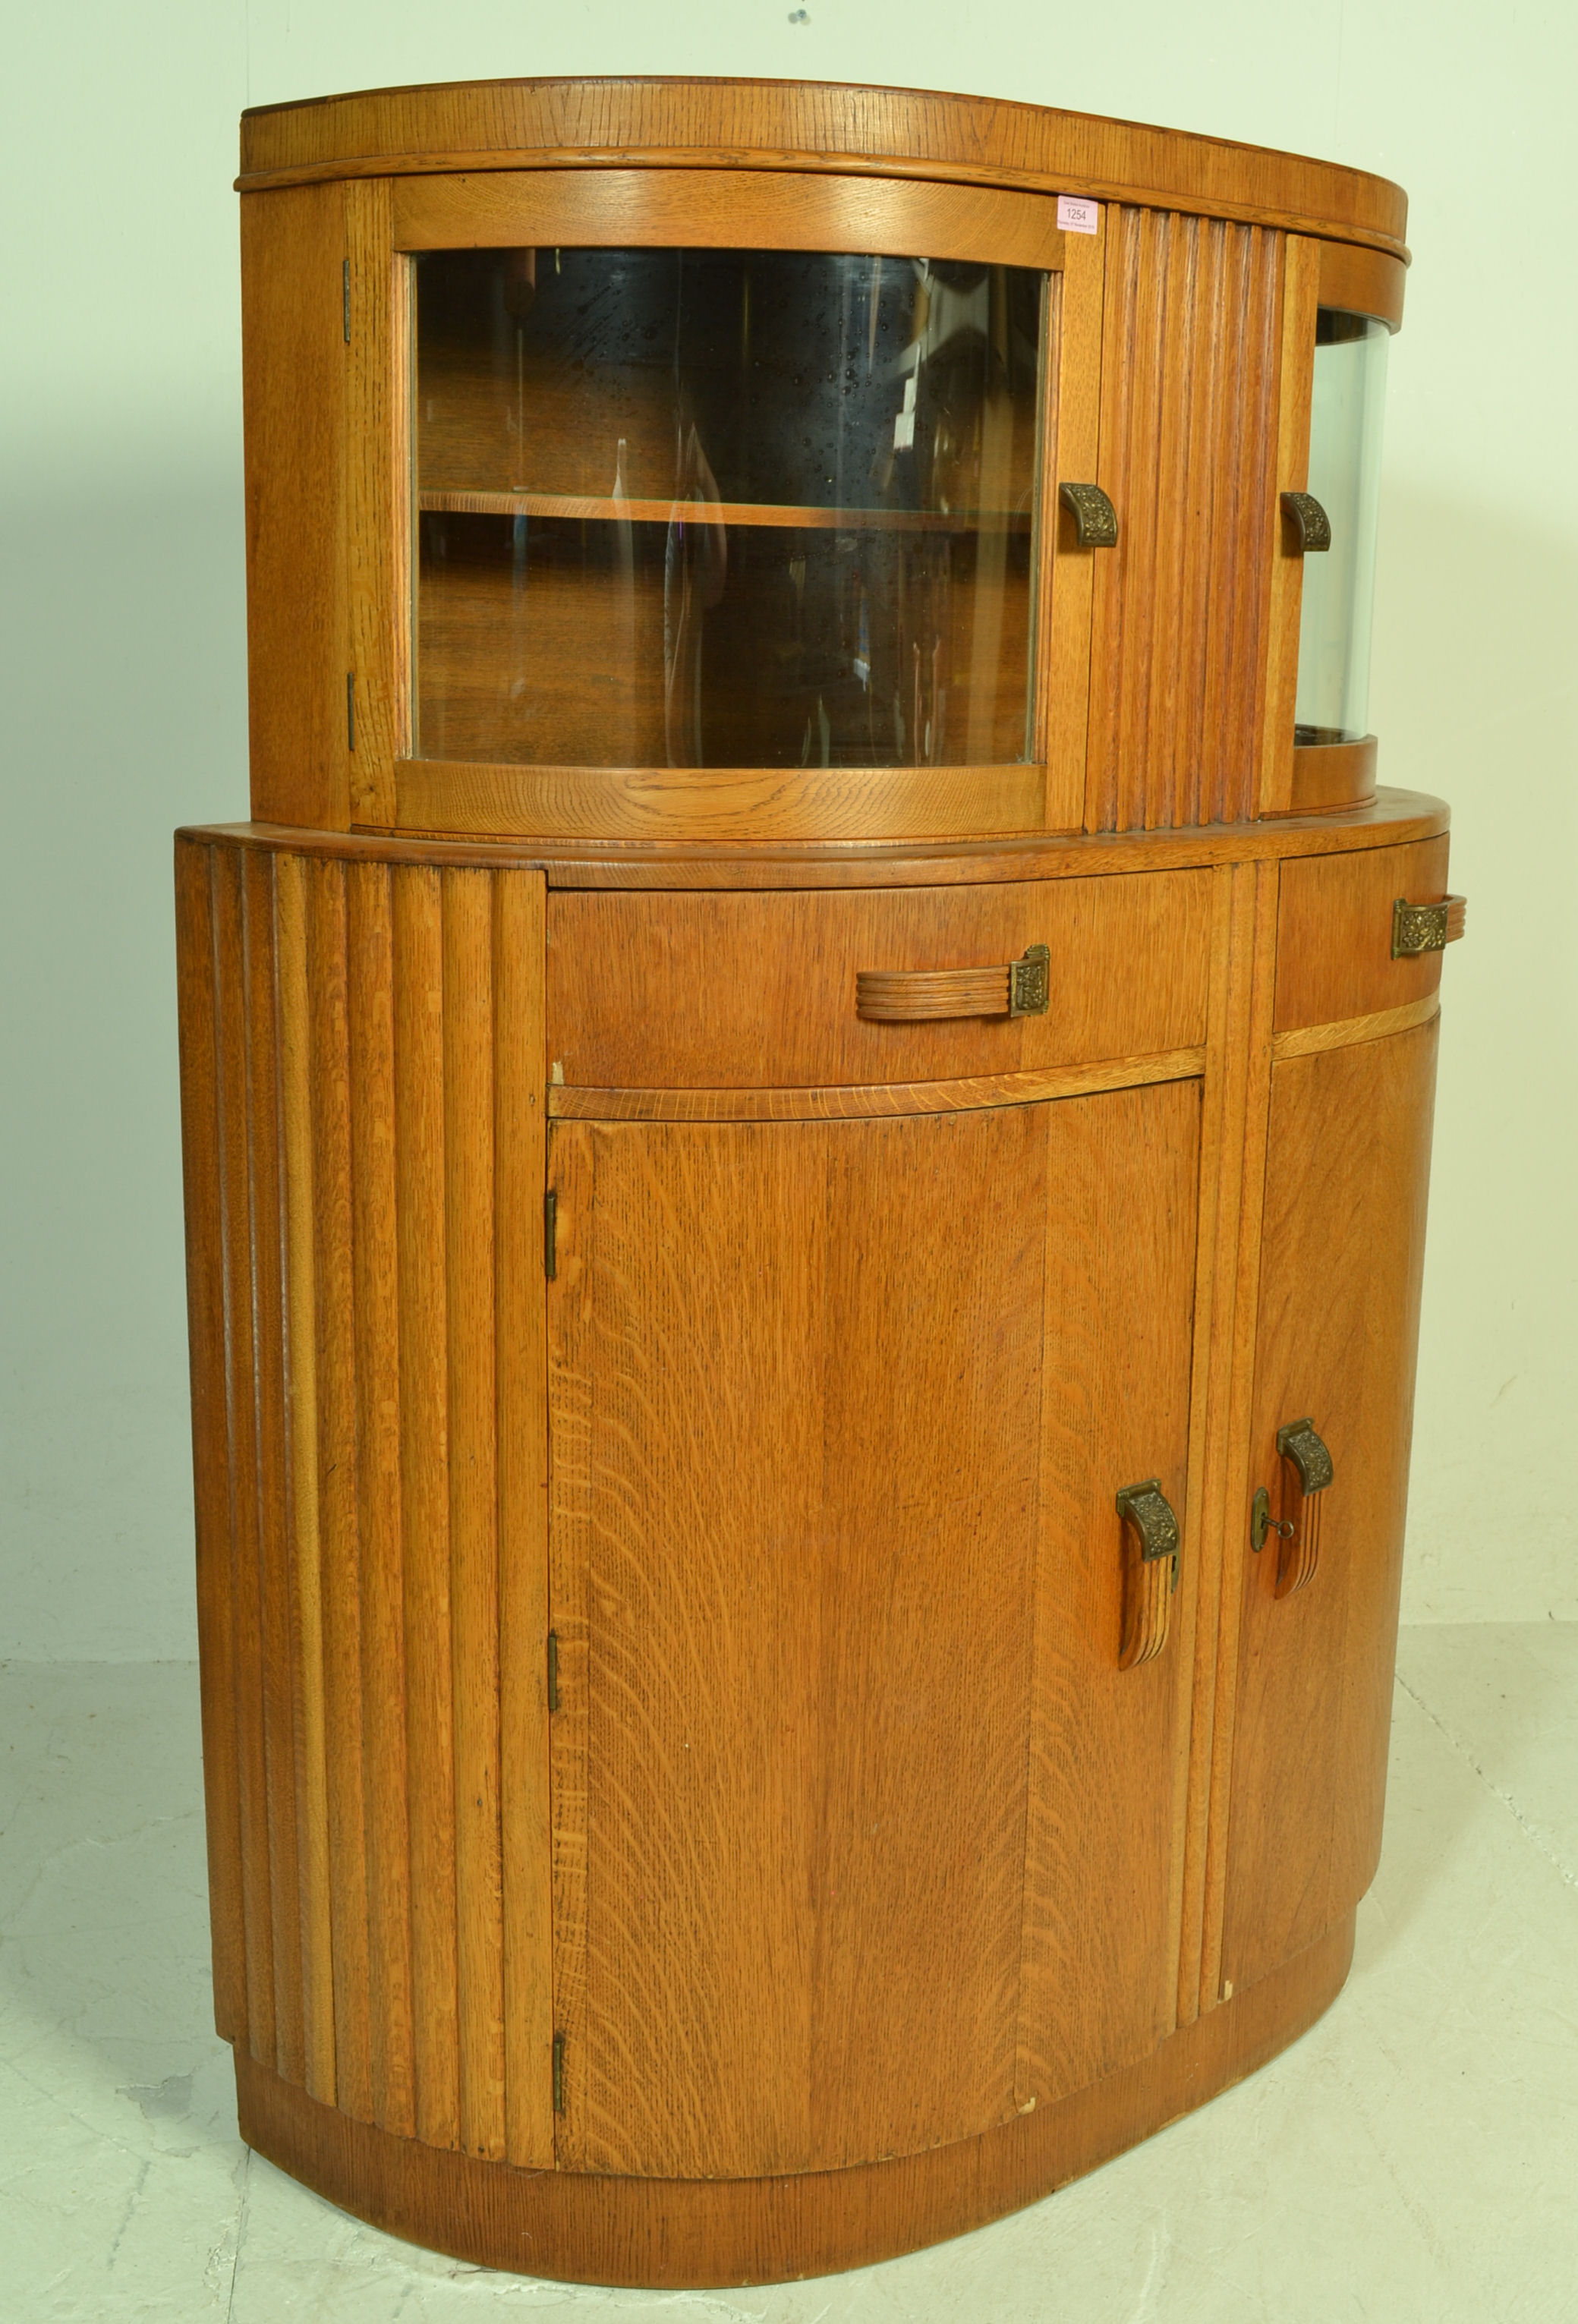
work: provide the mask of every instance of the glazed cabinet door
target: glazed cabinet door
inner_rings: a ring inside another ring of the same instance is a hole
[[[1273,1069],[1250,1489],[1265,1499],[1246,1512],[1246,1557],[1223,1944],[1223,1989],[1247,1986],[1312,1942],[1357,1904],[1374,1875],[1380,1840],[1407,1478],[1437,1036],[1436,1019],[1394,1037],[1284,1059]]]
[[[1182,1499],[1193,1148],[1161,1194],[1170,1314],[1113,1297],[1115,1240],[1147,1167],[1149,1109],[1170,1108],[1193,1132],[1193,1084],[1066,1102],[877,1120],[737,1124],[564,1122],[554,1129],[555,1273],[549,1287],[556,2007],[561,2167],[664,2175],[758,2175],[863,2162],[978,2134],[1025,2105],[1027,2006],[1038,2080],[1067,2072],[1047,2020],[1083,2014],[1115,1894],[1149,1934],[1165,1911],[1167,1840],[1148,1799],[1115,1849],[1112,1798],[1171,1738],[1173,1655],[1118,1674],[1122,1532],[1112,1497],[1132,1470]],[[1112,1372],[1065,1390],[1051,1374],[1094,1348]],[[1157,1998],[1142,1978],[1124,2037],[1149,2046]],[[1028,1891],[1027,1842],[1046,1859]],[[1159,1363],[1174,1402],[1149,1391]],[[1097,1664],[1106,1691],[1081,1696]]]

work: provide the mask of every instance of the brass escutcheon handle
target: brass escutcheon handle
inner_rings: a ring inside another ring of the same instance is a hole
[[[1076,545],[1087,548],[1107,548],[1115,546],[1118,540],[1118,519],[1113,504],[1103,487],[1092,483],[1062,482],[1058,486],[1059,502],[1073,515]]]
[[[1031,945],[1019,960],[992,966],[970,969],[909,971],[861,970],[856,976],[857,1015],[870,1021],[904,1021],[966,1017],[1020,1016],[1047,1013],[1049,1004],[1049,949],[1045,944]]]
[[[1447,943],[1463,938],[1466,926],[1466,898],[1450,894],[1436,903],[1415,904],[1401,897],[1394,900],[1391,952],[1392,959],[1412,958],[1443,949]]]
[[[1280,504],[1283,514],[1296,538],[1298,554],[1330,551],[1332,544],[1332,530],[1328,514],[1318,499],[1307,492],[1285,491],[1280,495]]]
[[[1319,1561],[1323,1496],[1334,1480],[1334,1467],[1330,1452],[1308,1416],[1278,1427],[1275,1442],[1283,1464],[1279,1507],[1274,1513],[1267,1488],[1257,1488],[1251,1507],[1250,1544],[1256,1554],[1261,1551],[1270,1533],[1278,1536],[1278,1551],[1272,1587],[1278,1599],[1294,1595],[1313,1581]]]
[[[1169,1628],[1171,1599],[1177,1588],[1181,1534],[1177,1517],[1156,1477],[1119,1490],[1114,1500],[1124,1528],[1125,1555],[1122,1625],[1119,1655],[1119,1668],[1130,1669],[1158,1655],[1165,1646]]]

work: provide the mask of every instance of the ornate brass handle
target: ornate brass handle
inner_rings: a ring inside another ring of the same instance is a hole
[[[1436,903],[1415,904],[1400,897],[1394,901],[1391,955],[1393,959],[1410,958],[1443,949],[1447,943],[1462,938],[1466,929],[1466,898],[1451,894]]]
[[[1128,1670],[1159,1655],[1167,1641],[1172,1596],[1177,1588],[1180,1539],[1179,1523],[1156,1477],[1117,1491],[1116,1506],[1124,1526],[1123,1613],[1118,1666]]]
[[[1332,545],[1332,533],[1329,517],[1320,501],[1306,492],[1284,491],[1279,496],[1282,512],[1297,539],[1299,554],[1329,551]]]
[[[1279,1511],[1273,1516],[1269,1493],[1262,1486],[1254,1494],[1250,1529],[1251,1548],[1259,1554],[1272,1531],[1279,1537],[1274,1595],[1280,1599],[1295,1594],[1313,1579],[1318,1565],[1323,1495],[1333,1480],[1334,1468],[1328,1448],[1307,1416],[1278,1428],[1276,1442],[1283,1464]]]
[[[1066,482],[1059,484],[1059,501],[1073,515],[1077,546],[1093,548],[1115,546],[1118,539],[1118,518],[1112,503],[1103,489],[1095,484]]]
[[[856,982],[856,1004],[858,1016],[872,1021],[897,1021],[966,1017],[1018,1016],[1046,1013],[1049,1005],[1049,950],[1046,945],[1031,945],[1018,961],[983,968],[925,971],[859,971]]]

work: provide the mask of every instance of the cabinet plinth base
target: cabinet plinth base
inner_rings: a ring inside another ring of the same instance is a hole
[[[718,2288],[797,2279],[868,2264],[961,2234],[1030,2203],[1125,2150],[1254,2070],[1306,2030],[1337,1996],[1352,1961],[1355,1918],[1351,1913],[1291,1961],[1171,2037],[1152,2055],[1059,2102],[1017,2117],[976,2138],[872,2165],[766,2179],[688,2181],[529,2170],[425,2145],[354,2119],[314,2099],[238,2050],[236,2066],[242,2135],[252,2147],[328,2199],[384,2230],[472,2263],[549,2279],[652,2288]]]

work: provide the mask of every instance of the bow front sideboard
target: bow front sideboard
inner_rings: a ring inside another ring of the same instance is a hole
[[[538,2275],[660,2286],[752,2282],[844,2268],[961,2231],[1047,2193],[1246,2074],[1306,2029],[1340,1990],[1380,1844],[1415,1367],[1442,949],[1462,928],[1440,803],[1381,787],[1367,709],[1381,392],[1407,268],[1401,192],[1339,166],[1017,104],[788,82],[531,80],[379,92],[247,114],[241,151],[253,823],[183,831],[176,843],[203,1711],[216,1997],[251,2144],[362,2218],[457,2255]]]

